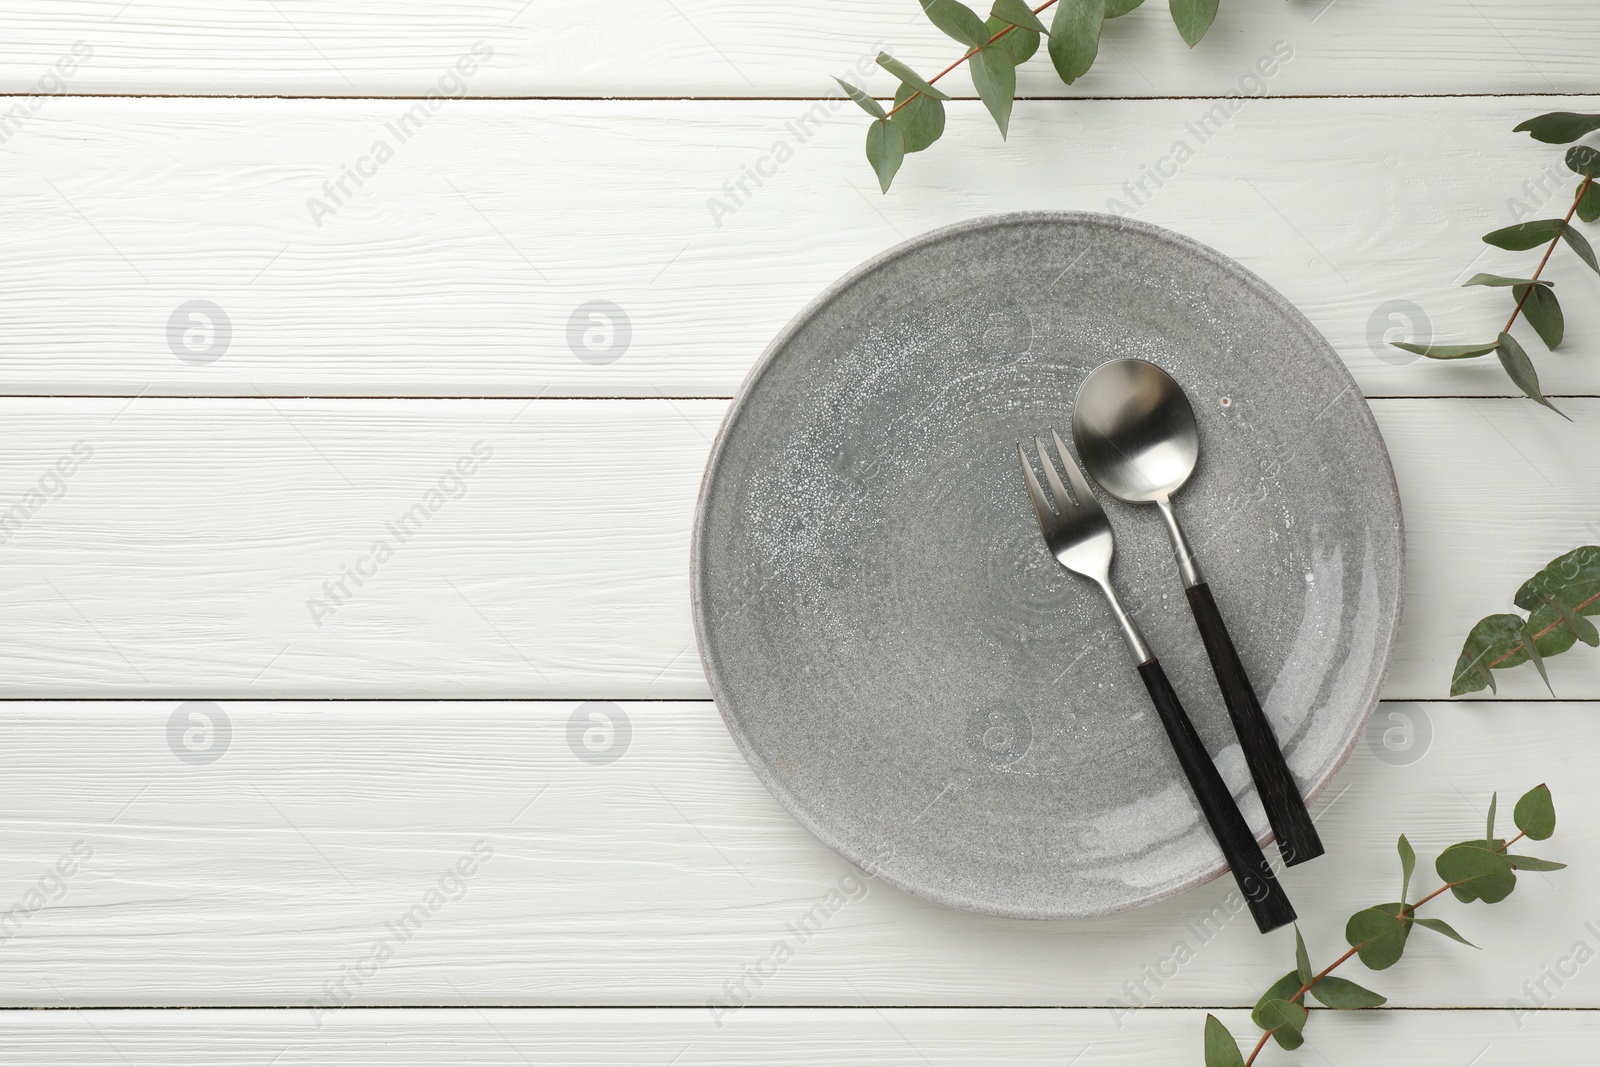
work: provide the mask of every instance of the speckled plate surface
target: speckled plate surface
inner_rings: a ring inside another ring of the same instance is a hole
[[[1112,357],[1139,356],[1166,368],[1187,391],[1200,421],[1201,464],[1175,504],[1303,790],[1318,793],[1347,757],[1376,701],[1396,633],[1402,585],[1402,514],[1386,449],[1360,392],[1329,344],[1297,310],[1256,276],[1208,247],[1148,224],[1096,214],[1039,213],[982,218],[917,237],[855,270],[804,310],[774,341],[730,408],[708,464],[694,533],[693,590],[697,635],[714,696],[732,734],[765,784],[818,838],[887,882],[945,905],[1006,916],[1048,918],[1104,914],[1164,899],[1215,877],[1225,869],[1100,595],[1046,555],[1016,460],[1015,442],[1054,424],[1070,439],[1070,401],[1089,370]],[[1118,538],[1114,577],[1261,839],[1269,833],[1186,603],[1157,513],[1101,496]]]

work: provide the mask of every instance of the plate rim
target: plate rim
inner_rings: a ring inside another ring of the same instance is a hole
[[[1381,699],[1400,634],[1405,598],[1406,542],[1403,504],[1386,441],[1363,392],[1336,349],[1300,309],[1270,283],[1237,260],[1186,234],[1132,217],[1099,212],[1063,209],[994,213],[936,227],[895,244],[852,267],[802,306],[770,341],[741,382],[717,428],[700,482],[691,533],[690,560],[690,601],[697,650],[717,711],[740,753],[766,789],[809,833],[867,875],[917,898],[962,911],[1010,919],[1059,920],[1101,917],[1136,910],[1181,896],[1220,877],[1230,869],[1225,859],[1179,885],[1151,892],[1112,907],[1077,910],[1014,908],[902,880],[876,866],[871,853],[846,844],[820,826],[783,786],[730,713],[709,640],[704,593],[707,507],[732,428],[767,371],[773,367],[784,348],[822,309],[875,272],[909,254],[969,232],[1032,224],[1087,223],[1136,232],[1184,248],[1241,280],[1320,343],[1320,352],[1358,398],[1357,413],[1377,444],[1383,485],[1394,508],[1397,545],[1394,587],[1388,604],[1391,621],[1372,691],[1345,746],[1304,795],[1309,804],[1326,789],[1352,755]],[[1257,840],[1264,846],[1274,839],[1270,827]]]

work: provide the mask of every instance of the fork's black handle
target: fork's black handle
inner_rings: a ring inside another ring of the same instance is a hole
[[[1138,668],[1204,815],[1230,867],[1262,934],[1295,921],[1296,913],[1216,767],[1211,760],[1158,661],[1152,657]]]
[[[1216,678],[1285,864],[1291,866],[1322,856],[1325,849],[1279,745],[1252,686],[1207,584],[1202,582],[1187,588],[1188,599]]]

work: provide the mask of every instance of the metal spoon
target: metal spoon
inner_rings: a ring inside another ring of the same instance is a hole
[[[1319,857],[1325,850],[1211,593],[1200,572],[1172,507],[1171,496],[1187,482],[1198,460],[1199,444],[1194,412],[1178,383],[1158,366],[1140,359],[1118,359],[1099,366],[1081,386],[1072,416],[1076,449],[1090,475],[1111,495],[1128,502],[1154,502],[1166,525],[1190,606],[1286,866]]]

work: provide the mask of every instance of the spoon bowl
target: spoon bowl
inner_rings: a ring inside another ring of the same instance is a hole
[[[1196,466],[1200,447],[1193,409],[1178,383],[1160,367],[1141,359],[1127,358],[1104,363],[1091,373],[1078,392],[1072,420],[1075,443],[1085,467],[1106,491],[1127,502],[1162,502],[1186,483]]]

